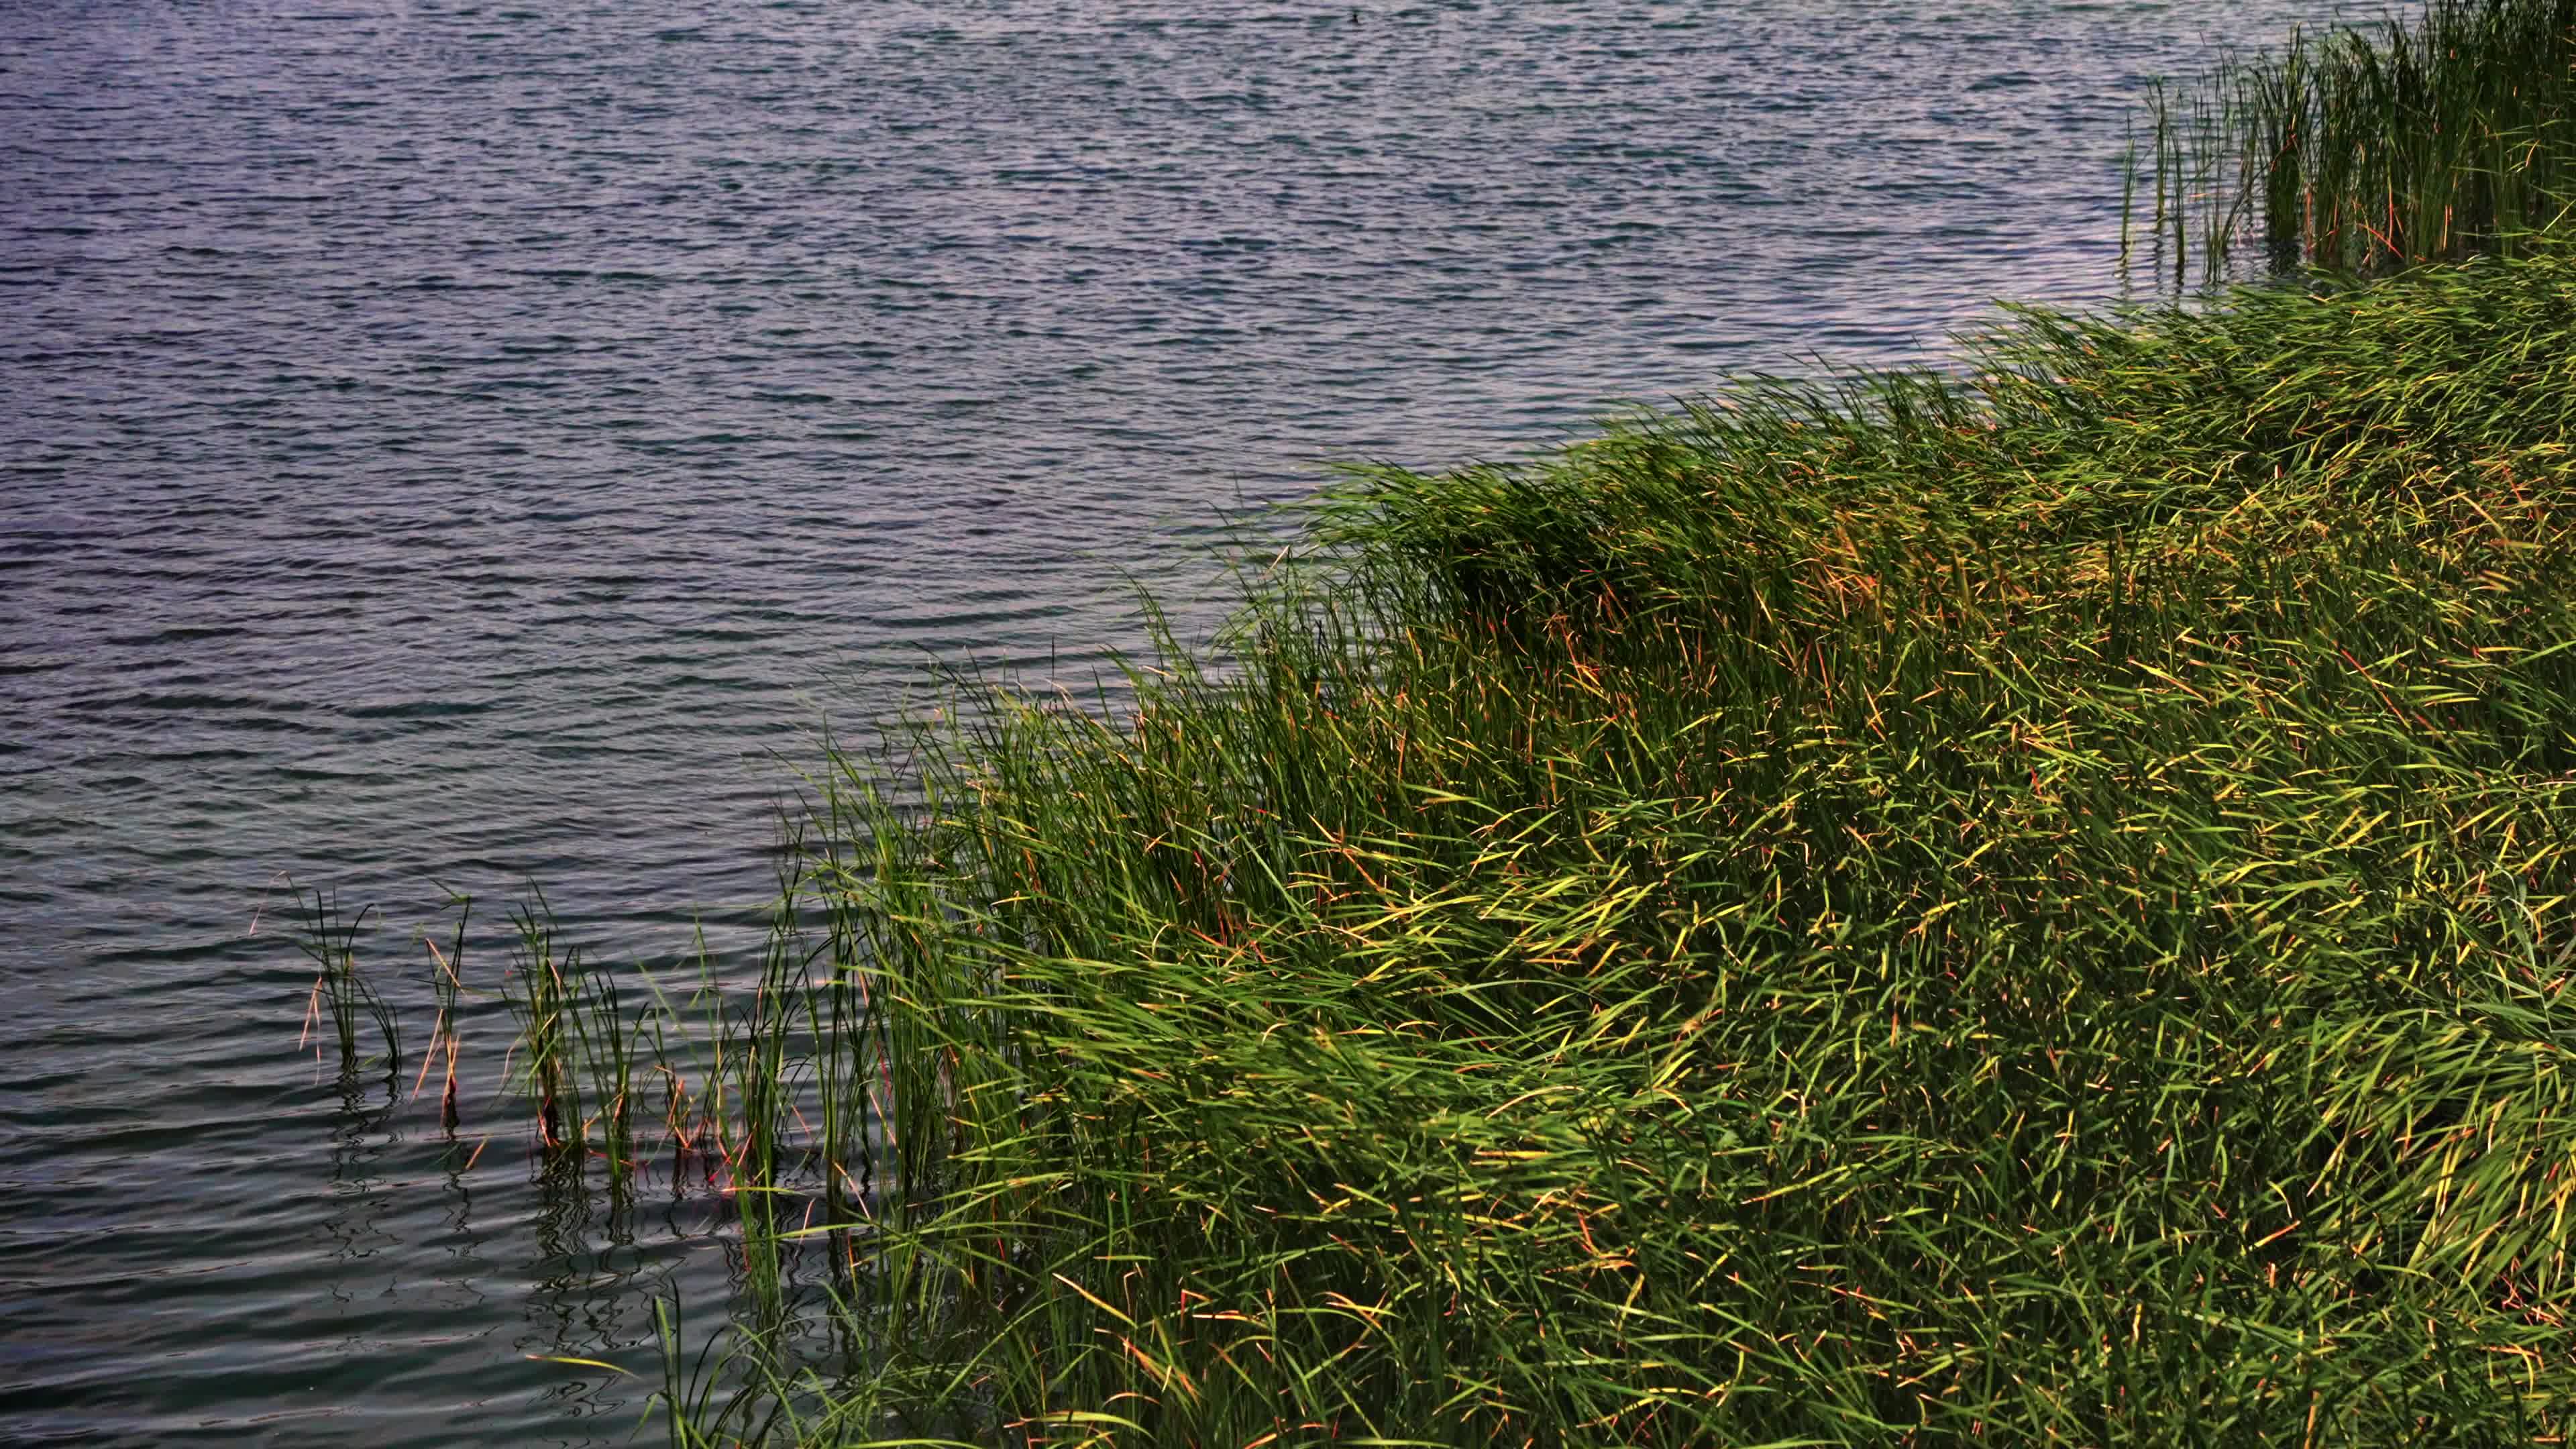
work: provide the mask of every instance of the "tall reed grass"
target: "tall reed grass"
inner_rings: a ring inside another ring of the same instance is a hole
[[[2273,264],[2360,273],[2514,248],[2520,238],[2554,227],[2576,200],[2576,0],[2431,0],[2411,23],[2392,18],[2377,29],[2297,37],[2282,52],[2223,67],[2197,89],[2151,91],[2154,203],[2143,238],[2178,278],[2186,276],[2195,253],[2210,276],[2255,255]]]
[[[714,1390],[761,1361],[764,1334],[793,1330],[791,1311],[815,1282],[848,1275],[847,1224],[863,1215],[881,1177],[879,1098],[865,1069],[873,1020],[866,989],[845,966],[856,954],[844,936],[809,940],[795,913],[808,894],[801,853],[791,845],[778,920],[748,971],[698,945],[692,982],[605,959],[567,936],[538,889],[509,912],[510,959],[487,990],[467,970],[472,898],[451,896],[455,919],[444,943],[427,934],[430,1041],[408,1090],[413,1101],[435,1104],[440,1127],[454,1148],[467,1111],[459,1070],[469,1021],[488,1007],[507,1013],[511,1031],[497,1074],[504,1123],[515,1113],[528,1134],[527,1164],[547,1206],[536,1218],[550,1234],[606,1205],[611,1236],[628,1238],[638,1197],[648,1185],[715,1204],[714,1231],[729,1234],[743,1336],[716,1376],[693,1385],[699,1414],[727,1406]],[[313,896],[297,938],[321,969],[306,999],[304,1041],[338,1048],[340,1093],[353,1094],[363,1070],[381,1065],[390,1102],[403,1099],[402,1002],[359,963],[364,916],[344,919],[328,892]],[[478,1137],[457,1171],[481,1162],[495,1135],[488,1108],[476,1108]],[[846,1226],[810,1243],[797,1233],[816,1222]]]
[[[2099,321],[2031,310],[1979,345],[1972,373],[1748,385],[1681,414],[1633,420],[1540,466],[1359,474],[1308,518],[1303,555],[1255,578],[1219,669],[1171,648],[1108,706],[987,690],[886,758],[838,758],[795,839],[767,947],[678,993],[569,947],[533,901],[502,991],[519,1025],[509,1067],[544,1180],[628,1200],[651,1178],[731,1205],[739,1287],[728,1353],[685,1363],[676,1305],[665,1311],[662,1425],[674,1444],[920,1442],[1051,1444],[2516,1444],[2564,1442],[2576,1397],[2568,1220],[2576,1183],[2576,540],[2565,504],[2576,410],[2576,257],[2544,246],[2534,256]],[[317,1011],[359,1061],[355,953],[329,917]]]
[[[1255,582],[1222,671],[1176,651],[1134,674],[1124,715],[1004,693],[916,740],[920,802],[849,762],[819,801],[793,947],[807,1004],[846,991],[856,1027],[800,1016],[807,1053],[749,1073],[835,1091],[867,1125],[880,1184],[776,1240],[834,1244],[837,1353],[796,1359],[772,1331],[730,1398],[674,1385],[677,1442],[942,1439],[1043,1444],[2562,1443],[2576,1402],[2567,1211],[2576,1200],[2576,542],[2565,502],[2576,408],[2576,261],[2547,250],[2358,288],[2236,293],[2223,308],[2097,321],[2033,311],[1982,344],[1967,382],[1911,373],[1747,388],[1675,416],[1635,420],[1540,467],[1365,474],[1313,518],[1307,562]]]
[[[795,833],[767,946],[746,962],[702,961],[689,995],[571,948],[532,901],[504,990],[520,1030],[510,1063],[540,1172],[630,1198],[648,1178],[732,1204],[740,1288],[729,1355],[686,1362],[676,1306],[664,1310],[662,1424],[674,1444],[2561,1444],[2576,1424],[2576,1257],[2576,518],[2576,252],[2541,239],[2511,257],[2097,320],[2029,309],[1976,345],[1966,377],[1883,372],[1820,385],[1755,382],[1521,467],[1359,473],[1314,509],[1295,555],[1246,580],[1244,612],[1213,654],[1171,648],[1092,702],[979,688],[882,757],[837,757]],[[347,938],[322,932],[324,1017],[352,1044],[364,1007]]]

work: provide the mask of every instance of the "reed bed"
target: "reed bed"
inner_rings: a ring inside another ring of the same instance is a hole
[[[1306,517],[1299,550],[1255,576],[1220,651],[1164,653],[1091,702],[980,687],[880,758],[837,757],[795,831],[766,948],[673,988],[570,947],[533,900],[498,992],[516,1021],[506,1100],[542,1177],[630,1203],[648,1183],[728,1203],[740,1288],[724,1353],[695,1359],[670,1305],[659,1425],[674,1444],[2563,1444],[2576,1406],[2568,1211],[2576,1193],[2576,524],[2564,506],[2576,409],[2576,253],[2539,244],[2520,257],[2099,320],[2028,310],[1976,345],[1966,377],[1884,372],[1823,386],[1750,382],[1698,408],[1626,421],[1538,466],[1357,474]],[[349,931],[322,914],[316,1007],[355,1072],[368,999]],[[465,932],[441,952],[435,1052],[454,1051]]]
[[[2576,400],[2576,260],[2546,249],[2361,287],[2235,293],[2219,309],[2092,320],[2031,311],[1979,345],[1972,374],[1746,386],[1700,409],[1628,422],[1542,466],[1360,476],[1309,519],[1307,558],[1256,580],[1220,671],[1176,650],[1133,675],[1122,714],[1003,692],[910,742],[924,800],[899,804],[881,768],[848,761],[818,800],[789,955],[810,1097],[831,1081],[879,1175],[777,1242],[832,1245],[829,1354],[748,1322],[734,1391],[674,1380],[674,1442],[1156,1444],[2524,1444],[2564,1442],[2576,1402],[2567,1211],[2575,1197],[2576,543],[2564,502]]]
[[[2282,52],[2224,66],[2197,87],[2151,91],[2153,201],[2143,235],[2130,231],[2179,282],[2196,256],[2212,279],[2245,260],[2364,273],[2503,250],[2556,225],[2576,200],[2576,0],[2431,0],[2411,22],[2392,18],[2375,30],[2297,36]]]

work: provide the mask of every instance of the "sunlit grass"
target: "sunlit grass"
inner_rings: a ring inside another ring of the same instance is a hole
[[[1220,649],[1165,653],[1087,703],[979,687],[882,756],[835,759],[794,839],[767,949],[681,997],[568,949],[531,909],[503,989],[520,1025],[510,1067],[542,1169],[630,1199],[651,1175],[734,1204],[733,1355],[688,1363],[671,1315],[661,1424],[674,1443],[1525,1444],[2524,1444],[2565,1442],[2576,1394],[2568,1209],[2576,1202],[2576,524],[2566,507],[2576,406],[2576,256],[2535,241],[2524,256],[2098,320],[2027,311],[1975,349],[1969,371],[1746,386],[1517,468],[1360,473],[1303,517],[1299,548],[1256,574]],[[317,916],[318,1008],[355,1072],[365,997],[346,933]],[[432,1042],[452,1052],[453,972]]]
[[[803,979],[869,1005],[805,1038],[865,1105],[886,1175],[839,1223],[841,1356],[764,1365],[726,1420],[705,1400],[674,1431],[840,1442],[913,1432],[1060,1443],[2517,1443],[2563,1438],[2576,1394],[2565,1212],[2576,1195],[2569,847],[2576,822],[2576,545],[2563,504],[2576,373],[2576,268],[2553,254],[2329,293],[2243,293],[2220,310],[2096,323],[2034,312],[1987,345],[1974,380],[1873,376],[1831,394],[1779,386],[1621,428],[1542,467],[1368,475],[1320,511],[1307,564],[1258,581],[1221,673],[1176,654],[1137,674],[1125,718],[1012,696],[917,742],[928,805],[898,810],[852,765],[819,805]]]

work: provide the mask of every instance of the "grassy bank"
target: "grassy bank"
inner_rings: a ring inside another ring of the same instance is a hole
[[[2368,274],[2434,255],[2462,265],[2261,290],[2109,320],[2019,312],[1954,375],[1876,374],[1821,387],[1749,384],[1522,467],[1359,475],[1313,508],[1216,650],[1177,650],[1090,703],[978,688],[882,756],[833,762],[793,843],[769,949],[737,980],[712,964],[687,996],[584,957],[531,911],[499,994],[517,1029],[508,1066],[542,1172],[626,1212],[646,1185],[723,1200],[740,1291],[721,1360],[669,1324],[661,1420],[673,1443],[2518,1445],[2565,1442],[2576,1414],[2576,1060],[2576,460],[2576,251],[2538,234],[2565,97],[2563,3],[2437,3],[2421,29],[2302,50],[2165,130],[2156,216],[2178,263],[2261,229],[2279,259]],[[467,932],[435,956],[438,1014],[416,1072],[344,926],[316,911],[311,1025],[350,1081],[377,1062],[418,1094],[443,1054],[451,1133]]]
[[[1358,477],[1307,517],[1301,555],[1254,577],[1220,668],[1175,651],[1105,712],[988,690],[883,758],[837,763],[794,843],[770,946],[737,979],[713,963],[687,992],[590,959],[531,910],[488,1010],[464,921],[431,961],[436,1018],[417,1052],[326,901],[315,904],[309,1030],[349,1087],[380,1066],[390,1097],[435,1091],[460,1163],[493,1125],[454,1088],[465,1022],[513,1017],[507,1071],[549,1190],[604,1197],[613,1236],[649,1189],[718,1200],[738,1289],[721,1359],[670,1324],[663,1424],[674,1443],[1529,1444],[2521,1444],[2565,1442],[2576,1396],[2567,1211],[2576,1201],[2576,541],[2565,504],[2576,410],[2576,255],[2543,246],[2522,257],[2102,321],[2028,312],[1983,346],[1972,373],[1739,389],[1698,410],[1635,422],[1533,467]]]
[[[2295,38],[2285,50],[2226,66],[2197,86],[2154,93],[2151,200],[2141,241],[2179,281],[2196,258],[2213,278],[2240,258],[2358,273],[2513,249],[2521,237],[2559,226],[2576,200],[2576,0],[2431,0],[2411,20]]]
[[[897,809],[853,766],[831,783],[767,993],[775,1055],[744,1076],[838,1103],[842,1146],[776,1133],[744,1194],[759,1250],[828,1264],[837,1351],[799,1360],[783,1333],[745,1335],[754,1389],[674,1422],[679,1438],[934,1436],[1070,1443],[2556,1443],[2576,1401],[2566,1210],[2575,1199],[2576,547],[2564,502],[2576,389],[2576,262],[2547,252],[2341,290],[2244,292],[2216,310],[2094,322],[2033,312],[1987,343],[1971,380],[1874,376],[1829,393],[1775,387],[1620,429],[1538,467],[1369,475],[1318,511],[1306,562],[1257,579],[1223,671],[1166,658],[1120,718],[997,696],[971,729],[925,731],[904,769],[930,803]]]

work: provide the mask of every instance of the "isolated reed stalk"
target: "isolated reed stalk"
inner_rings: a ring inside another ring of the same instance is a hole
[[[632,1098],[638,1051],[642,1043],[637,1024],[625,1018],[623,993],[615,973],[596,965],[577,978],[574,1023],[580,1054],[588,1074],[611,1197],[622,1198],[630,1190],[637,1157],[632,1128]]]
[[[422,939],[432,961],[431,984],[436,1010],[429,1046],[411,1092],[416,1098],[433,1063],[443,1057],[444,1072],[441,1095],[441,1125],[452,1134],[460,1122],[458,1095],[458,1062],[462,1041],[456,1010],[463,990],[461,975],[473,898],[460,894],[450,897],[459,914],[449,948],[443,953],[434,940]]]

